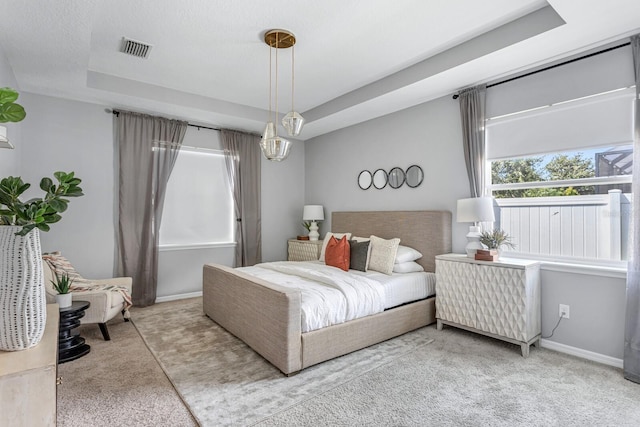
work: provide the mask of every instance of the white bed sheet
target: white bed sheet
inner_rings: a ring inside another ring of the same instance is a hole
[[[350,270],[351,273],[364,276],[377,281],[381,283],[385,290],[385,309],[392,308],[407,303],[427,298],[435,295],[436,287],[436,273],[428,272],[396,273],[388,275],[374,271],[363,272],[355,270]]]
[[[340,290],[304,277],[286,274],[281,271],[276,271],[259,264],[252,267],[243,267],[238,269],[247,273],[282,286],[296,288],[301,290],[301,307],[302,311],[301,326],[303,332],[315,330],[378,312],[435,295],[435,273],[422,272],[385,274],[373,271],[362,272],[355,270],[349,270],[350,274],[363,277],[378,284],[381,288],[382,300],[379,304],[372,300],[358,303],[365,305],[354,309],[348,309],[349,304],[353,304],[344,299],[344,289]],[[285,270],[287,264],[302,266],[308,264],[331,270],[327,273],[344,274],[341,270],[326,266],[322,261],[309,261],[307,262],[283,262],[267,263],[275,266],[282,265]],[[350,283],[347,288],[352,288]]]
[[[284,261],[258,264],[250,267],[244,267],[237,269],[246,273],[285,287],[297,289],[301,292],[301,323],[302,333],[341,323],[381,312],[385,309],[385,290],[380,282],[365,276],[354,275],[318,262],[288,262]]]

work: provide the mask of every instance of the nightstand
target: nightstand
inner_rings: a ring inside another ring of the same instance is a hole
[[[541,334],[540,297],[540,281],[539,262],[517,259],[501,259],[491,262],[471,259],[464,254],[449,254],[436,256],[436,309],[437,329],[441,330],[444,324],[453,326],[520,345],[523,357],[528,357],[530,344],[538,346]]]
[[[313,261],[319,259],[323,243],[323,240],[311,241],[307,240],[288,239],[288,261]]]

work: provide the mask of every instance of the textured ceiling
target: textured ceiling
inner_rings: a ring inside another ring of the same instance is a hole
[[[261,132],[268,115],[268,72],[269,48],[261,41],[265,30],[282,27],[296,34],[296,107],[309,121],[299,139],[306,139],[424,102],[477,83],[489,81],[626,37],[640,31],[640,0],[581,1],[569,0],[456,0],[302,0],[296,1],[214,0],[3,0],[0,4],[0,42],[22,91],[80,100],[187,119],[194,122]],[[280,50],[280,112],[290,109],[290,50]],[[134,58],[118,51],[123,36],[154,45],[147,59]]]

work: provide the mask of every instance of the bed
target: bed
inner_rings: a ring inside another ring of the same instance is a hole
[[[222,327],[243,341],[284,373],[288,375],[313,365],[372,345],[435,322],[435,297],[431,297],[343,323],[304,333],[301,327],[300,291],[281,286],[222,265],[208,264],[203,267],[203,305],[204,313]],[[435,272],[435,255],[451,252],[451,213],[447,211],[364,211],[360,212],[334,212],[331,218],[333,232],[350,232],[357,237],[375,235],[384,239],[401,238],[401,244],[417,249],[424,255],[417,261],[428,272]]]

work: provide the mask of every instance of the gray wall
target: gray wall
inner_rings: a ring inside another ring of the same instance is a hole
[[[462,148],[458,103],[447,96],[409,109],[309,140],[306,144],[306,203],[323,204],[327,213],[340,210],[360,210],[445,209],[454,212],[453,237],[453,251],[460,253],[464,251],[468,224],[455,224],[455,209],[457,199],[470,196]],[[542,275],[542,327],[544,336],[550,334],[558,319],[558,304],[570,304],[571,318],[563,321],[550,341],[618,359],[622,358],[624,325],[625,279],[618,278],[543,270]],[[360,190],[355,179],[362,169],[373,171],[378,168],[388,170],[395,166],[405,168],[412,164],[419,164],[425,172],[425,182],[415,190],[404,186],[397,190],[391,188]],[[330,229],[327,220],[320,231],[325,232]]]
[[[458,103],[449,96],[399,112],[315,138],[306,141],[306,204],[323,204],[327,220],[322,224],[321,234],[330,230],[330,212],[340,210],[378,210],[421,209],[448,210],[455,213],[455,206],[457,199],[470,196],[463,155]],[[424,184],[414,189],[405,185],[395,190],[389,187],[378,190],[372,187],[364,192],[357,186],[357,175],[363,170],[375,171],[378,167],[388,171],[394,167],[406,168],[414,164],[421,166],[425,175]],[[454,251],[461,252],[466,244],[464,237],[470,225],[453,223]]]
[[[112,116],[105,113],[105,106],[31,94],[23,94],[21,98],[27,111],[29,121],[24,121],[21,147],[22,155],[21,167],[13,169],[36,189],[28,194],[36,196],[39,180],[44,176],[51,176],[56,170],[73,171],[81,178],[85,196],[72,200],[60,223],[54,225],[49,233],[42,233],[42,251],[61,250],[84,276],[91,278],[111,277],[114,273],[116,190],[114,180],[115,167]],[[304,198],[304,144],[297,143],[288,162],[275,164],[263,159],[262,168],[262,215],[263,259],[268,260],[286,259],[286,240],[296,234]],[[232,265],[232,248],[215,248],[198,251],[168,251],[160,253],[158,297],[167,297],[201,290],[201,271],[204,261]],[[2,150],[1,155],[16,150]]]

